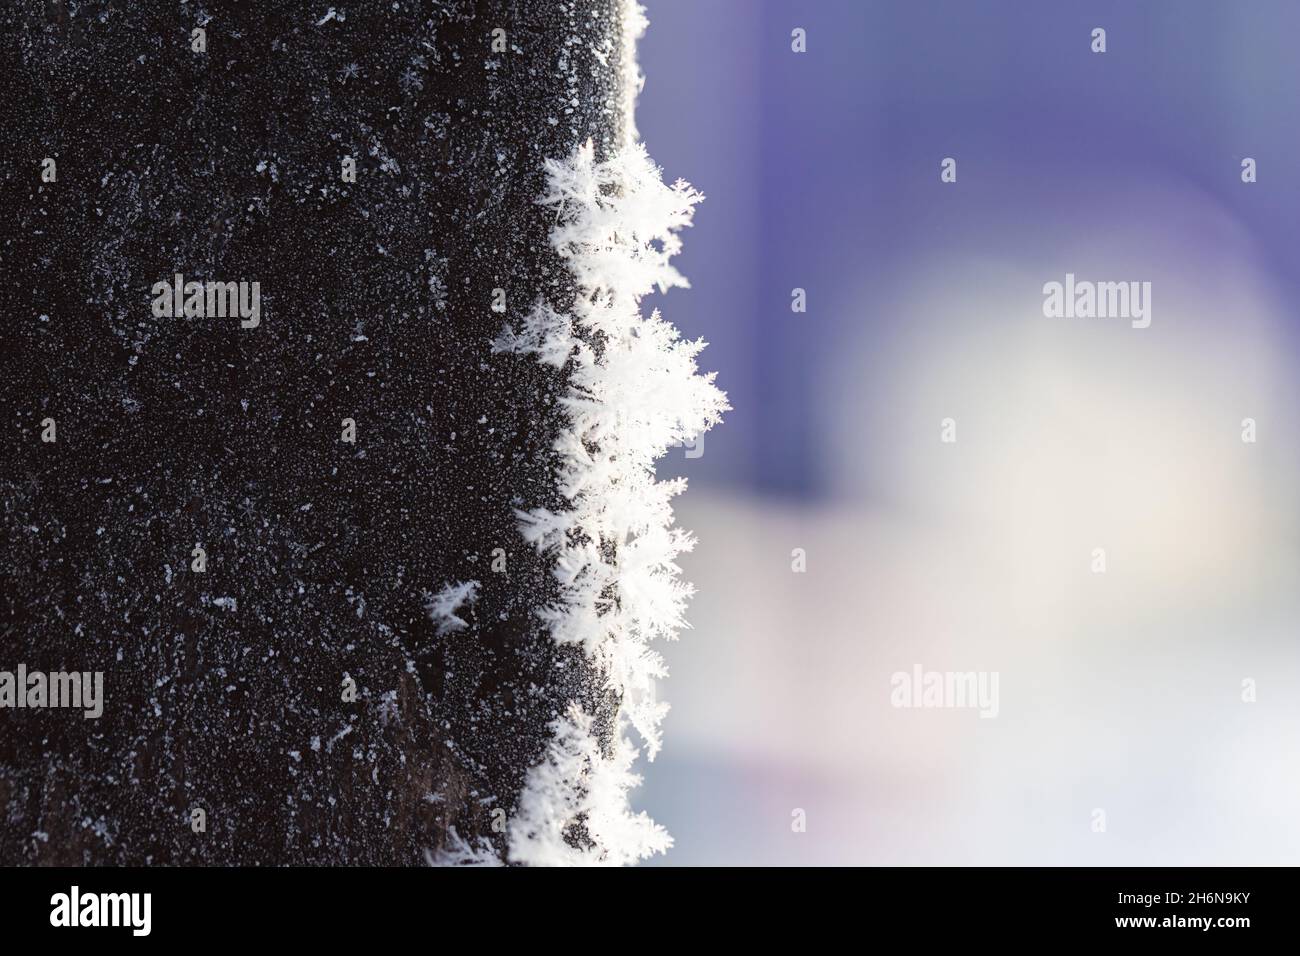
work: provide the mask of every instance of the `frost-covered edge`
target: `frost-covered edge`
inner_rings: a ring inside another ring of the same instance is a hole
[[[645,813],[632,813],[627,793],[641,781],[631,769],[639,752],[625,732],[635,728],[652,761],[661,744],[659,725],[668,707],[654,698],[655,680],[667,674],[661,656],[647,645],[654,638],[675,639],[693,588],[680,580],[676,557],[695,543],[687,531],[673,527],[671,498],[685,489],[685,479],[655,480],[654,464],[671,446],[694,440],[719,421],[727,399],[695,365],[704,341],[687,342],[656,310],[645,318],[638,303],[650,291],[689,286],[669,261],[682,247],[676,231],[689,225],[700,194],[680,179],[669,188],[641,145],[633,142],[632,108],[642,81],[632,51],[646,21],[640,6],[630,0],[623,11],[627,142],[614,156],[598,162],[589,142],[566,159],[546,161],[547,192],[538,200],[556,215],[551,244],[568,266],[578,291],[571,314],[563,314],[539,300],[518,331],[507,326],[493,344],[494,351],[530,354],[558,368],[572,362],[568,390],[562,399],[570,422],[557,441],[560,489],[572,507],[556,512],[542,507],[517,512],[523,538],[554,559],[561,600],[538,610],[557,642],[580,644],[621,701],[611,742],[602,747],[590,716],[576,702],[551,725],[553,736],[542,761],[528,772],[519,805],[507,831],[509,860],[529,864],[627,864],[670,848],[672,838]],[[566,838],[580,822],[588,839],[576,847]]]

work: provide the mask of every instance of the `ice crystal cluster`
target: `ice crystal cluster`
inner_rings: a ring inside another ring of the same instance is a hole
[[[426,611],[435,623],[438,636],[444,636],[450,633],[466,629],[469,624],[456,613],[464,605],[472,605],[477,599],[478,592],[481,585],[478,580],[466,582],[458,582],[444,586],[437,594],[427,596]]]
[[[509,836],[510,860],[534,864],[624,864],[667,849],[672,839],[643,813],[631,813],[627,792],[640,781],[631,769],[639,751],[626,732],[634,729],[652,760],[660,747],[659,724],[668,706],[655,700],[655,681],[667,672],[651,640],[676,637],[692,587],[681,579],[676,557],[694,545],[690,533],[672,526],[671,498],[685,489],[685,479],[657,480],[653,464],[673,445],[693,440],[721,419],[727,399],[695,365],[703,341],[685,341],[657,310],[643,316],[640,303],[646,294],[688,284],[669,261],[682,247],[676,231],[690,224],[695,204],[704,198],[682,180],[668,187],[640,144],[600,161],[589,142],[567,159],[546,162],[547,189],[540,200],[557,217],[550,240],[573,277],[578,293],[568,315],[539,300],[519,331],[506,328],[494,343],[495,350],[534,354],[539,361],[570,369],[565,404],[569,425],[558,438],[559,481],[568,509],[536,508],[518,513],[523,537],[553,559],[561,599],[538,611],[557,642],[580,644],[622,704],[612,740],[602,742],[593,731],[593,718],[577,704],[552,724],[553,737],[544,760],[531,769]],[[580,824],[586,840],[565,839]]]

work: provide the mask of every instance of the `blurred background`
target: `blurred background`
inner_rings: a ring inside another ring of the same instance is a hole
[[[676,837],[673,864],[1297,864],[1300,850],[1300,314],[1300,5],[1290,1],[1085,3],[827,0],[644,0],[651,25],[640,46],[639,132],[669,180],[681,175],[706,194],[677,263],[693,284],[653,301],[686,335],[710,341],[702,357],[735,406],[695,459],[673,449],[660,472],[690,478],[677,518],[700,539],[681,565],[698,588],[681,641],[668,646],[666,746],[633,799]],[[1151,282],[1151,327],[1135,330],[1126,319],[1045,318],[1042,287],[1070,272],[1082,280]],[[999,715],[991,720],[970,709],[894,709],[889,676],[914,669],[999,673]],[[957,159],[957,183],[939,181],[944,157]],[[1243,158],[1257,160],[1258,183],[1241,182]],[[807,31],[807,53],[791,52],[793,28]],[[1094,27],[1107,30],[1105,54],[1090,51]],[[806,289],[807,312],[791,312],[793,288]],[[1242,442],[1242,419],[1256,420],[1257,441]],[[956,442],[940,442],[943,419],[955,420]],[[1093,573],[1094,548],[1105,549],[1106,573]],[[806,572],[792,571],[794,548],[806,551]]]

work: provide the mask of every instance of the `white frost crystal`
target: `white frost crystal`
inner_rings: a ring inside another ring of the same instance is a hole
[[[592,729],[592,719],[575,704],[568,713],[551,724],[554,734],[543,762],[530,770],[524,797],[509,830],[509,857],[513,862],[537,865],[623,865],[669,849],[672,838],[643,812],[633,815],[627,806],[627,792],[640,783],[640,777],[630,771],[638,752],[619,733],[612,756],[603,755]],[[595,846],[580,849],[567,844],[564,832],[580,818]]]
[[[427,595],[426,609],[431,619],[436,625],[436,634],[440,636],[467,628],[469,624],[456,614],[461,606],[467,603],[471,605],[476,601],[481,582],[476,580],[445,585],[437,594]]]
[[[674,639],[693,588],[680,579],[676,557],[693,546],[692,536],[672,524],[671,498],[685,489],[685,480],[656,481],[653,464],[673,445],[693,441],[717,422],[728,407],[712,376],[698,373],[695,359],[705,343],[685,341],[655,310],[646,318],[638,305],[644,294],[688,283],[668,262],[682,247],[675,231],[690,224],[694,205],[704,197],[682,181],[667,187],[641,145],[630,145],[606,161],[596,161],[590,142],[565,161],[547,161],[547,189],[540,201],[557,215],[550,241],[567,265],[579,290],[570,316],[539,302],[520,331],[505,329],[493,350],[536,354],[540,361],[559,366],[572,362],[565,406],[570,424],[558,439],[560,489],[571,506],[562,512],[540,508],[518,512],[524,538],[553,557],[562,599],[538,611],[559,643],[579,643],[623,701],[612,745],[602,748],[592,730],[592,718],[576,706],[552,725],[554,736],[545,759],[531,770],[509,833],[510,859],[528,863],[627,863],[669,848],[672,838],[643,814],[632,815],[627,792],[640,781],[630,770],[638,752],[623,732],[630,723],[653,758],[660,746],[659,724],[668,706],[654,700],[655,679],[666,674],[662,658],[648,644],[655,637]],[[580,821],[595,846],[575,848],[564,837]]]
[[[495,867],[503,865],[494,851],[490,840],[485,837],[478,837],[473,845],[458,834],[454,827],[449,827],[448,842],[446,847],[436,852],[426,851],[425,856],[427,864],[438,867],[473,866]]]

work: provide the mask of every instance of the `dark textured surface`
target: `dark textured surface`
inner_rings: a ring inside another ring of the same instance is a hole
[[[559,651],[531,613],[550,593],[549,568],[520,541],[512,508],[556,504],[550,457],[561,377],[528,357],[492,356],[489,343],[505,319],[518,320],[540,293],[562,306],[570,291],[537,206],[543,161],[592,136],[604,150],[621,131],[616,0],[349,4],[324,24],[322,4],[17,3],[0,14],[0,269],[6,327],[0,371],[5,429],[0,465],[0,669],[104,671],[106,705],[99,721],[75,711],[0,710],[0,863],[415,863],[447,841],[447,827],[504,842],[490,827],[492,808],[512,809],[525,770],[540,754],[547,722],[576,694],[598,710],[580,651]],[[186,279],[261,282],[261,326],[246,330],[233,318],[154,318],[150,286],[180,271]],[[437,637],[423,594],[466,579],[483,582],[466,630]],[[357,183],[340,181],[342,156],[358,158]],[[493,28],[506,29],[510,53],[490,52]],[[207,573],[189,570],[196,543],[208,551]],[[207,833],[190,832],[191,808],[207,810]],[[207,53],[191,52],[190,29],[207,29]],[[340,442],[342,418],[357,420],[357,444]],[[57,159],[58,182],[41,183],[40,161]],[[41,443],[40,421],[55,418],[58,442]],[[340,699],[345,674],[361,688],[355,704]],[[495,287],[507,290],[507,316],[490,310]],[[489,570],[494,547],[508,552],[506,574]],[[603,65],[590,50],[609,41],[616,49]]]

